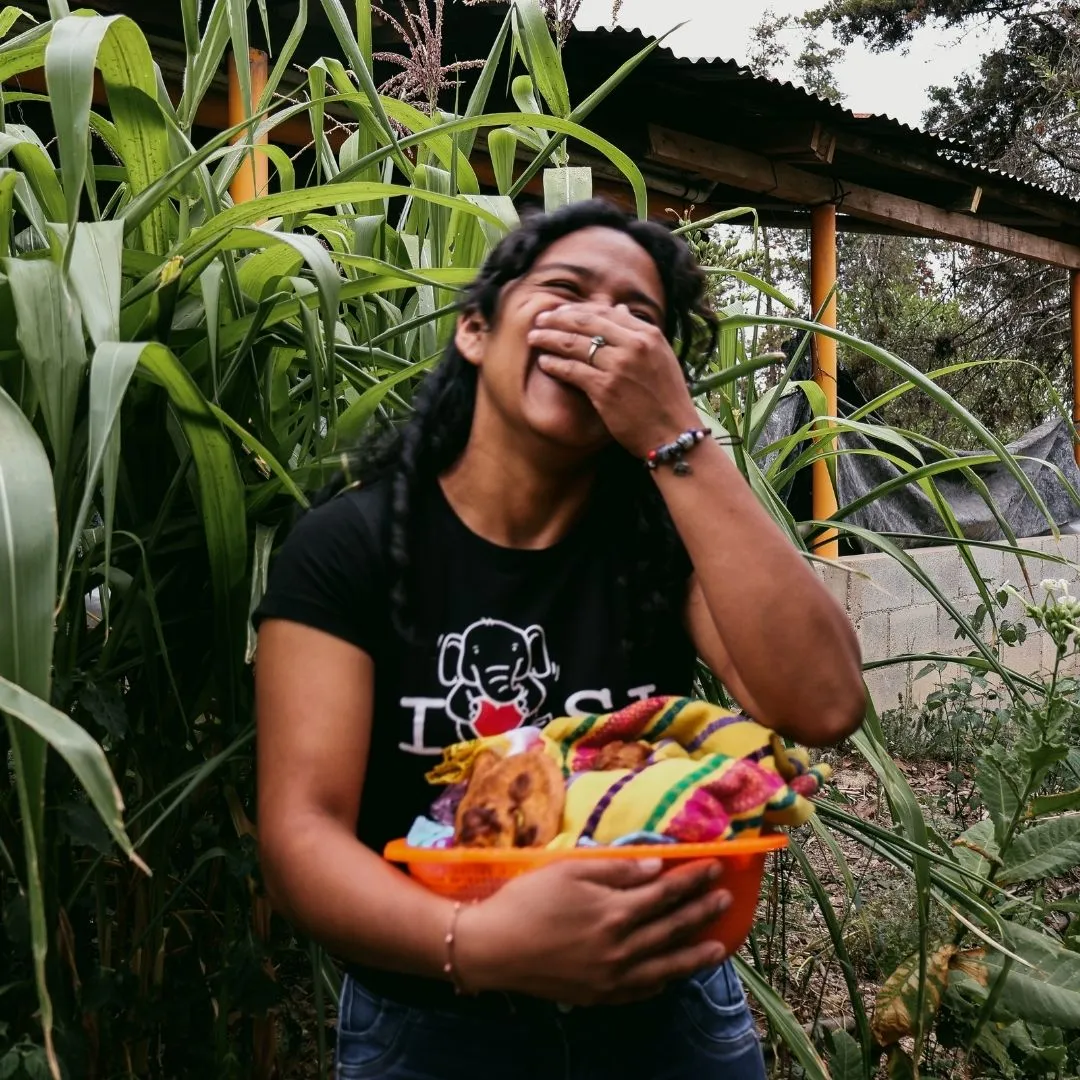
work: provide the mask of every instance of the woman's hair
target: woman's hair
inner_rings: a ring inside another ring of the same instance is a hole
[[[476,398],[477,368],[463,357],[452,339],[440,364],[417,390],[412,416],[397,428],[382,432],[349,457],[349,463],[314,500],[322,503],[347,486],[385,480],[391,485],[389,538],[391,615],[396,629],[408,640],[417,640],[417,613],[411,586],[414,545],[414,511],[417,491],[452,466],[463,451],[469,438]],[[605,227],[628,235],[650,255],[658,271],[666,300],[665,336],[678,346],[679,359],[688,380],[692,377],[691,357],[711,353],[716,343],[717,319],[705,302],[706,279],[685,243],[661,225],[634,219],[606,202],[596,200],[572,204],[556,212],[530,216],[494,248],[460,303],[462,313],[479,313],[490,326],[496,322],[503,287],[527,274],[541,254],[562,238],[586,228]],[[625,644],[646,642],[657,615],[669,609],[685,581],[686,564],[666,508],[642,463],[616,445],[602,454],[596,492],[611,523],[608,534],[621,555],[619,581],[624,591],[627,628],[635,631]]]

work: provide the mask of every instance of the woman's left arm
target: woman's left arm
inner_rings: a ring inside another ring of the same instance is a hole
[[[842,608],[830,596],[801,555],[767,515],[737,469],[714,441],[703,440],[686,457],[693,471],[683,476],[662,465],[652,473],[695,569],[685,622],[699,654],[741,705],[759,721],[808,746],[836,743],[854,731],[864,718],[865,704],[858,642]]]
[[[687,615],[688,628],[702,657],[757,720],[806,745],[837,743],[857,728],[866,712],[859,645],[845,614],[763,508],[725,452],[712,440],[703,440],[688,453],[689,474],[679,475],[670,466],[659,466],[652,474],[695,569],[695,579]],[[574,385],[588,396],[614,438],[638,458],[700,424],[679,363],[660,330],[631,315],[626,308],[579,302],[540,314],[528,342],[542,352],[538,362],[546,373]],[[598,334],[605,343],[598,351],[589,347]]]

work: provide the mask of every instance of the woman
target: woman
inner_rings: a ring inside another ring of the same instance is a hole
[[[496,248],[464,300],[452,345],[420,394],[415,413],[385,448],[362,459],[360,480],[302,518],[276,561],[261,609],[257,669],[260,845],[266,884],[277,909],[348,963],[339,1023],[338,1076],[429,1080],[764,1077],[762,1058],[744,995],[719,944],[691,942],[731,897],[711,890],[718,870],[708,861],[663,875],[658,861],[566,861],[512,882],[489,900],[459,911],[379,858],[385,841],[404,834],[433,798],[423,776],[447,744],[564,715],[607,711],[655,693],[689,695],[698,654],[754,718],[807,745],[835,743],[859,725],[864,705],[857,643],[843,613],[765,513],[717,443],[687,434],[700,427],[684,364],[702,335],[715,339],[715,318],[703,305],[704,278],[682,241],[595,201],[529,220]]]

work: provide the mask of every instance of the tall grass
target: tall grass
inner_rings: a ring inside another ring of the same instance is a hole
[[[272,917],[260,887],[254,846],[249,614],[263,589],[270,552],[293,516],[367,425],[401,418],[451,328],[453,299],[517,216],[514,199],[541,169],[567,165],[566,137],[591,146],[621,170],[644,212],[645,182],[632,160],[583,126],[593,107],[633,72],[633,60],[575,105],[537,0],[515,3],[460,114],[420,108],[378,93],[372,76],[370,5],[321,0],[340,52],[308,67],[301,85],[278,97],[308,14],[302,2],[257,110],[237,128],[196,146],[194,119],[228,48],[246,49],[246,0],[217,0],[201,15],[196,0],[182,0],[186,50],[184,95],[173,105],[140,28],[128,18],[72,14],[60,3],[42,26],[0,12],[0,500],[0,700],[9,766],[0,789],[0,1002],[0,1071],[47,1067],[53,1076],[293,1076],[312,1045],[326,1074],[324,1004],[338,989],[335,965]],[[928,905],[939,902],[985,947],[997,981],[983,991],[984,1024],[1025,996],[1027,933],[1056,965],[1046,985],[1073,994],[1072,971],[1053,937],[1021,925],[994,879],[934,836],[871,715],[856,744],[884,784],[897,829],[879,830],[826,806],[819,834],[850,833],[914,876],[921,939],[910,1025],[917,1038],[930,1022],[925,987],[934,962]],[[816,324],[728,309],[721,351],[707,360],[697,394],[708,421],[746,438],[733,452],[752,488],[809,558],[818,524],[794,522],[777,494],[792,471],[842,452],[833,434],[859,426],[858,417],[826,427],[818,396],[812,425],[773,448],[754,444],[795,365],[769,394],[758,397],[753,374],[776,357],[755,355],[753,328],[770,322],[804,330]],[[821,1047],[807,1035],[759,968],[744,970],[776,1033],[809,1076],[827,1076]],[[1026,477],[997,440],[927,378],[882,350],[836,334],[948,409],[1030,489]],[[310,124],[315,183],[298,184],[293,160],[253,140],[296,118]],[[254,153],[270,156],[272,190],[251,204],[231,205],[228,183]],[[501,194],[483,194],[470,161],[478,132],[486,131]],[[834,1075],[870,1076],[875,1053],[832,1047]],[[509,74],[522,111],[487,113],[489,87]],[[932,493],[935,475],[971,464],[951,455],[909,476]],[[1026,691],[970,628],[980,658],[1022,697]],[[10,89],[19,74],[44,66],[48,96]],[[48,107],[38,131],[20,122],[24,109]],[[887,536],[868,539],[920,574]],[[107,90],[106,108],[93,109],[95,71]],[[896,431],[889,437],[917,455],[918,436]],[[348,135],[335,151],[327,132],[345,119]],[[830,524],[851,530],[846,506]],[[1019,818],[1008,841],[1029,835]],[[964,616],[935,593],[962,627]]]

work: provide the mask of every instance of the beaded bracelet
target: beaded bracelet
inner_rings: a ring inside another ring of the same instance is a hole
[[[455,949],[457,925],[463,906],[462,902],[455,902],[447,932],[444,939],[446,947],[446,960],[443,966],[443,972],[447,975],[454,987],[455,993],[460,996],[465,995],[469,993],[462,982],[455,961]]]
[[[688,475],[693,471],[684,457],[692,448],[709,434],[709,429],[691,429],[682,433],[673,441],[649,451],[645,463],[650,470],[654,470],[661,465],[672,464],[674,472],[678,475]]]

